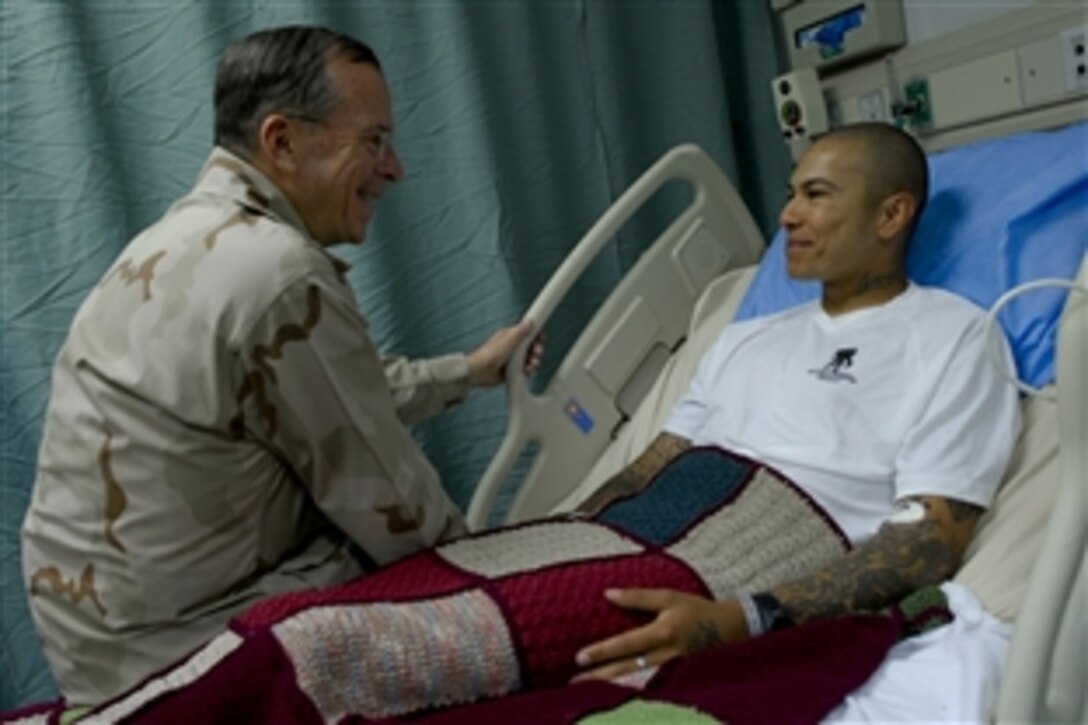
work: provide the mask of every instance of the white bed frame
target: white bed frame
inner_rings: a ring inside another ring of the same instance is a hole
[[[648,249],[611,294],[576,341],[542,394],[532,395],[523,375],[508,372],[507,389],[511,413],[505,438],[475,492],[467,516],[471,529],[483,528],[507,476],[528,446],[537,445],[536,455],[507,512],[506,522],[544,515],[573,490],[637,408],[671,355],[683,344],[694,305],[713,280],[730,270],[755,264],[763,253],[765,241],[727,177],[698,147],[687,145],[674,148],[637,180],[590,229],[545,286],[525,315],[540,330],[579,276],[637,209],[670,181],[686,183],[693,191],[691,202]]]
[[[1004,673],[995,715],[998,722],[1085,722],[1088,714],[1088,510],[1088,356],[1088,257],[1081,264],[1074,292],[1069,295],[1062,315],[1057,342],[1057,397],[1060,467],[1057,495],[1014,631],[1011,653]]]
[[[694,307],[715,278],[727,274],[745,288],[764,246],[762,237],[735,191],[712,161],[698,148],[687,144],[673,149],[636,181],[593,226],[538,296],[526,315],[540,330],[584,269],[642,203],[668,182],[681,181],[693,187],[693,200],[643,256],[591,320],[542,394],[531,393],[519,366],[508,366],[507,386],[511,409],[507,434],[477,488],[467,515],[471,528],[480,529],[489,523],[496,498],[527,447],[535,447],[535,456],[503,520],[508,523],[546,515],[569,505],[572,494],[619,434],[672,354],[682,347]],[[1085,658],[1088,651],[1088,607],[1086,601],[1088,522],[1088,403],[1088,294],[1070,294],[1062,318],[1058,341],[1057,390],[1060,437],[1060,489],[1037,564],[1016,624],[1011,652],[996,710],[998,722],[1082,720],[1088,712],[1085,691]],[[1081,266],[1078,283],[1088,285],[1088,259]],[[725,311],[731,319],[742,290],[733,290],[733,307]],[[526,342],[514,357],[525,354]]]

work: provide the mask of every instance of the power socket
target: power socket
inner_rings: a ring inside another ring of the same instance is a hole
[[[885,110],[884,93],[880,90],[875,90],[870,92],[863,94],[858,98],[858,112],[859,118],[863,121],[886,121],[887,117]]]
[[[1065,77],[1066,90],[1072,92],[1088,90],[1088,25],[1067,29],[1060,34],[1060,48]]]

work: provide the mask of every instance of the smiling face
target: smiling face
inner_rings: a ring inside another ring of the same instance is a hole
[[[403,168],[388,139],[392,129],[389,91],[379,70],[374,65],[333,58],[327,65],[327,73],[339,99],[322,118],[284,114],[276,120],[290,144],[290,162],[276,181],[305,223],[312,237],[324,246],[348,242],[359,243],[364,239],[367,226],[373,214],[373,205],[383,192],[387,183],[395,182],[403,176]]]

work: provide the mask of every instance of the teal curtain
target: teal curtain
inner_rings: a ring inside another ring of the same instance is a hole
[[[335,250],[354,265],[350,277],[382,348],[415,356],[472,348],[496,327],[516,320],[577,240],[618,195],[663,152],[681,142],[698,142],[733,178],[766,233],[789,167],[771,109],[769,82],[776,70],[770,14],[764,2],[710,0],[509,2],[293,0],[182,2],[178,0],[0,0],[2,199],[0,257],[0,709],[55,695],[28,616],[19,560],[19,528],[31,488],[52,360],[78,305],[127,241],[189,188],[211,145],[211,93],[217,56],[228,43],[260,28],[289,23],[320,23],[354,35],[376,48],[394,97],[397,146],[408,176],[384,197],[365,246]],[[455,500],[464,505],[502,434],[506,411],[500,388],[415,431]],[[548,330],[552,366],[594,309],[643,250],[656,220],[639,217],[589,270]],[[667,193],[648,214],[665,214],[672,201]]]

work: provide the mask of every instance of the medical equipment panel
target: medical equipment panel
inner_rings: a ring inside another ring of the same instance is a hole
[[[901,46],[906,40],[901,0],[839,0],[814,2],[810,0],[782,9],[780,14],[785,44],[793,68],[813,67],[826,68],[857,60]]]
[[[811,142],[812,138],[829,130],[829,122],[820,82],[815,70],[811,68],[802,68],[775,78],[772,82],[772,86],[779,124],[783,137],[789,146],[792,158],[796,161]]]
[[[970,142],[1042,127],[1053,127],[1078,121],[1088,116],[1088,54],[1084,7],[1082,3],[1040,2],[1031,7],[1012,10],[975,25],[895,50],[871,61],[846,67],[820,68],[822,94],[832,126],[861,121],[883,121],[898,124],[914,133],[929,153]]]

